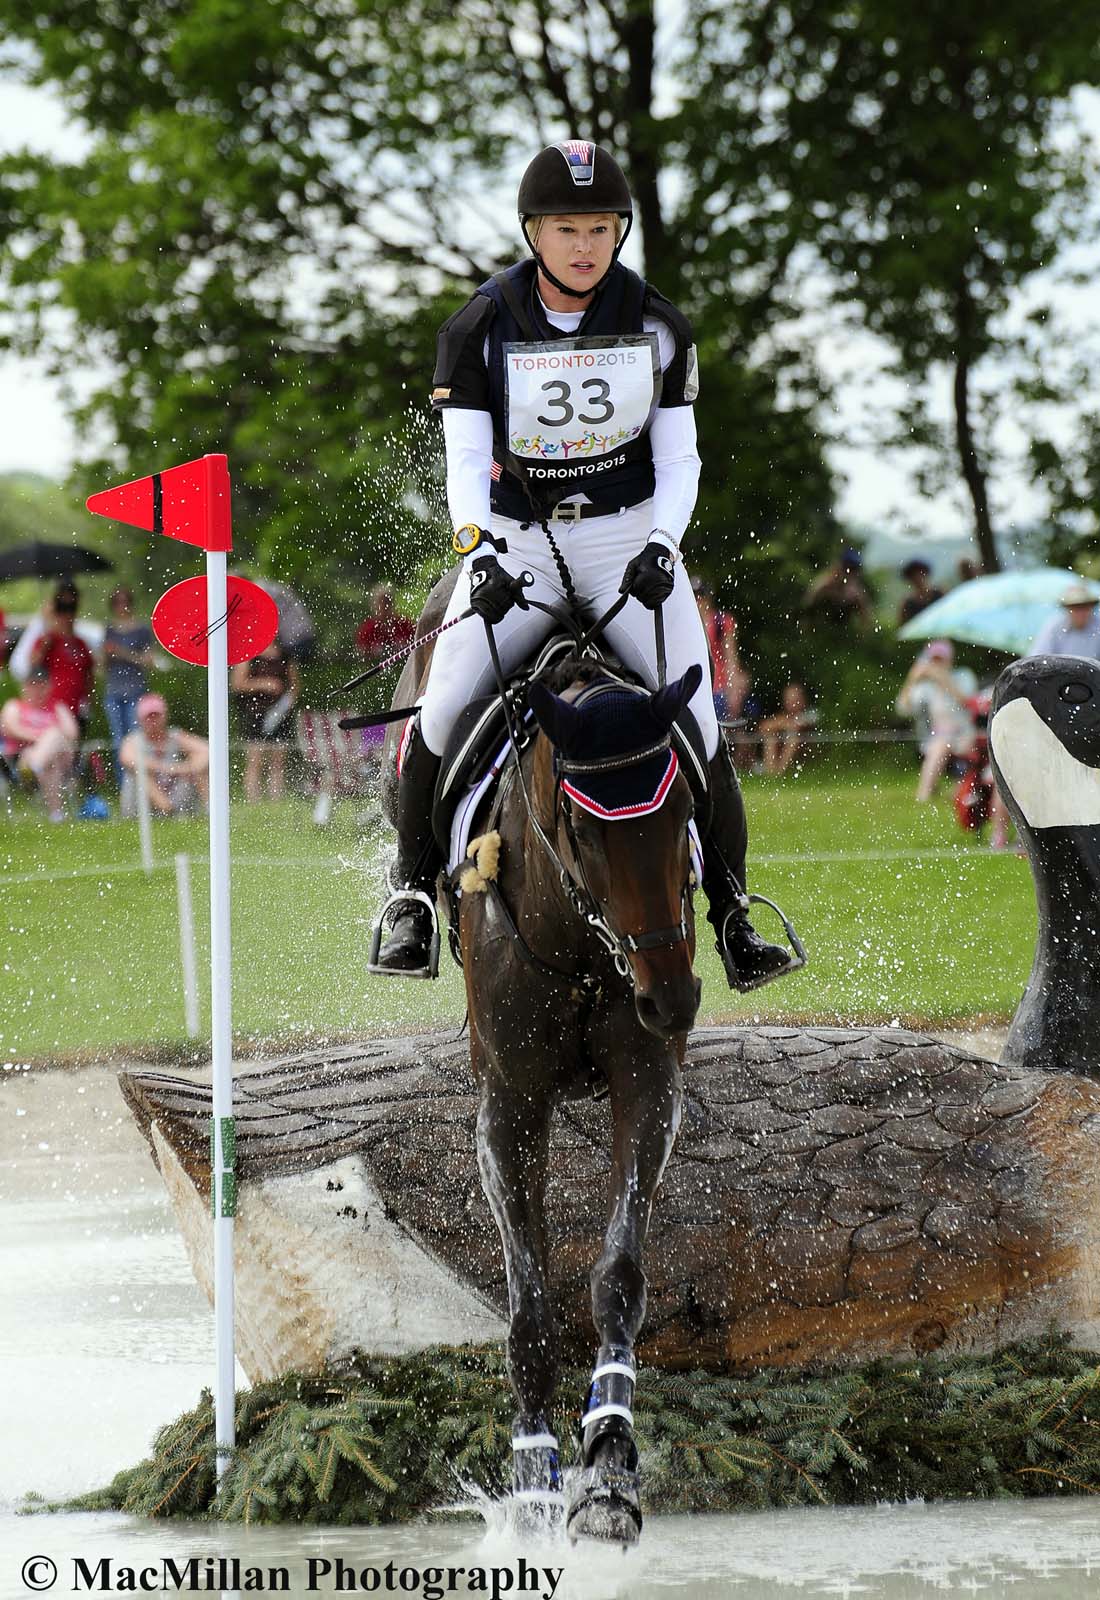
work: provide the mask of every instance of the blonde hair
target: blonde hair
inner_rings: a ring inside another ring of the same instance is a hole
[[[537,247],[538,241],[542,227],[555,216],[571,215],[567,213],[559,213],[537,216],[533,216],[526,219],[525,230],[532,247]],[[619,214],[608,212],[595,214],[611,216],[615,227],[615,235],[616,245],[621,240],[626,228],[626,219]]]

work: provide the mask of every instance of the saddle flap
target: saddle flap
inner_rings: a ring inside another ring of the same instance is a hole
[[[432,819],[433,833],[444,855],[449,849],[454,814],[462,796],[479,783],[508,737],[506,715],[496,692],[472,699],[457,718],[446,745],[434,794]],[[516,719],[522,723],[526,717],[525,685],[548,672],[575,647],[569,635],[555,633],[543,643],[537,654],[508,680]]]

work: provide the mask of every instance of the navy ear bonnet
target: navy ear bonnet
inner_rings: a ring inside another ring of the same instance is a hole
[[[613,680],[599,680],[585,687],[573,702],[564,701],[538,683],[531,685],[530,704],[540,725],[555,745],[555,770],[563,790],[577,805],[603,820],[630,820],[658,810],[667,796],[678,772],[678,759],[670,743],[671,725],[698,686],[701,674],[695,666],[684,677],[652,696]]]

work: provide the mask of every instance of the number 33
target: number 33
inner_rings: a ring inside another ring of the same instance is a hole
[[[614,414],[614,406],[609,399],[610,385],[603,379],[586,379],[581,386],[586,393],[586,403],[603,409],[597,416],[583,412],[575,413],[570,383],[563,380],[552,380],[542,385],[542,392],[551,394],[557,390],[557,395],[549,401],[547,409],[561,413],[553,416],[539,415],[536,421],[545,426],[564,426],[573,420],[575,414],[580,422],[588,424],[606,423]]]

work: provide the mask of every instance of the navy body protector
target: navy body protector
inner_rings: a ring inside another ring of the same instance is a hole
[[[504,345],[527,342],[542,344],[566,338],[601,337],[643,333],[643,311],[648,289],[644,278],[616,262],[574,334],[564,335],[547,320],[536,287],[537,263],[530,258],[498,274],[479,287],[477,293],[491,299],[497,311],[488,330],[488,374],[494,445],[494,463],[501,471],[491,484],[491,510],[519,522],[547,516],[559,502],[582,491],[594,505],[615,512],[650,498],[654,491],[654,469],[648,429],[615,452],[613,462],[596,474],[579,462],[576,474],[563,472],[549,482],[536,480],[507,449]],[[657,371],[655,401],[660,398],[660,375]]]

